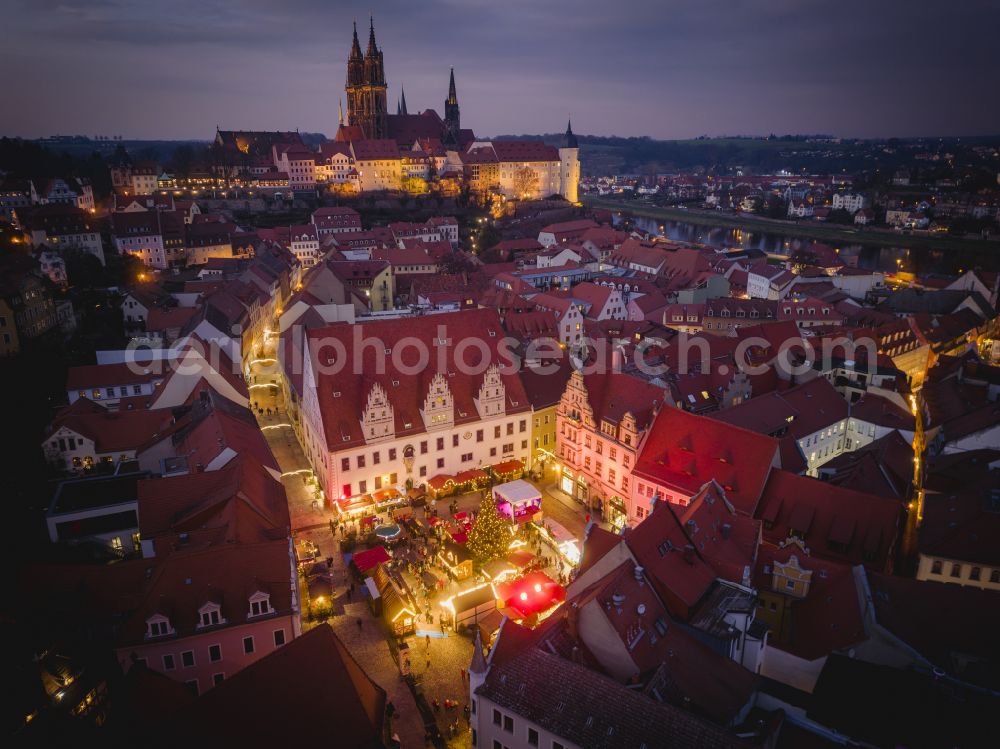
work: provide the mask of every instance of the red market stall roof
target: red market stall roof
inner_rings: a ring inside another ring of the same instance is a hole
[[[519,549],[509,554],[507,558],[509,562],[517,567],[522,568],[531,563],[537,556],[531,552],[524,549]]]
[[[473,469],[461,472],[454,477],[454,483],[458,485],[478,479],[487,479],[488,475],[486,471],[482,469]]]
[[[523,462],[519,460],[515,459],[495,464],[490,467],[494,474],[501,475],[516,472],[520,472],[524,470]]]
[[[349,513],[356,512],[371,506],[373,503],[372,497],[367,494],[359,496],[356,496],[349,499],[339,501],[339,506],[341,511]]]
[[[428,487],[434,491],[438,491],[444,487],[448,483],[454,483],[454,479],[452,476],[444,474],[439,474],[430,478],[427,482]]]
[[[457,531],[450,534],[453,541],[457,544],[461,545],[465,545],[468,539],[467,533],[463,531],[458,533]]]
[[[432,527],[436,526],[442,522],[437,516],[432,516],[428,518],[428,524]]]
[[[565,601],[565,589],[542,572],[535,571],[517,579],[498,583],[495,587],[498,598],[503,601],[504,607],[512,609],[523,618],[546,611],[556,604]]]
[[[389,562],[391,558],[383,546],[376,546],[374,548],[359,552],[354,554],[351,561],[362,574],[378,566],[379,564]]]
[[[465,520],[468,516],[467,512],[461,511],[454,514],[453,518],[457,520]]]

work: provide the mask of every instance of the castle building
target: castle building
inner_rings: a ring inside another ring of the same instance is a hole
[[[321,144],[318,150],[305,146],[299,133],[218,131],[215,144],[227,177],[246,173],[260,177],[255,168],[284,175],[291,192],[312,192],[317,189],[350,192],[406,191],[418,194],[435,190],[456,192],[462,180],[474,194],[485,199],[541,199],[557,193],[571,202],[577,202],[580,175],[579,146],[570,124],[558,145],[535,141],[493,141],[477,139],[472,129],[462,127],[454,68],[450,72],[443,117],[433,108],[410,114],[401,88],[394,115],[388,112],[384,55],[377,43],[372,19],[367,48],[363,53],[355,26],[347,63],[346,90],[347,112],[340,109],[335,141]]]

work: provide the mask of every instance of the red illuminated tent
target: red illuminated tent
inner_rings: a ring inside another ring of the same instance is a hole
[[[360,573],[364,574],[373,569],[382,563],[389,562],[391,558],[383,546],[377,546],[373,548],[353,554],[352,560],[351,560]]]

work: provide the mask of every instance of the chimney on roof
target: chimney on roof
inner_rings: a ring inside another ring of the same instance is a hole
[[[722,538],[728,540],[731,536],[732,527],[730,523],[723,523],[721,527],[721,534]]]
[[[683,558],[686,563],[693,566],[695,561],[695,550],[693,545],[687,544],[683,550]]]
[[[644,570],[643,566],[636,565],[634,569],[634,577],[638,583],[643,584],[644,580],[643,576]]]

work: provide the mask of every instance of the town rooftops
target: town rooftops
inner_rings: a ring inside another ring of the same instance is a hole
[[[189,549],[179,545],[169,553],[159,553],[154,558],[127,562],[149,570],[140,586],[141,603],[123,624],[119,632],[119,647],[147,642],[147,619],[157,614],[167,617],[177,636],[189,636],[197,633],[201,619],[198,611],[208,602],[221,605],[221,617],[229,624],[244,623],[250,618],[249,598],[258,592],[269,594],[271,608],[279,614],[292,615],[292,594],[293,576],[288,539],[282,536],[275,540],[246,544],[230,544]]]
[[[345,749],[371,749],[382,745],[384,712],[387,700],[386,692],[373,681],[328,624],[320,624],[296,638],[224,681],[177,715],[171,726],[177,728],[171,743],[183,742],[192,730],[210,742],[219,744],[320,746],[330,742],[330,725],[336,726],[336,745]],[[261,720],[247,720],[248,715],[262,716]],[[271,685],[262,691],[261,684]]]
[[[46,439],[64,428],[94,442],[96,453],[117,453],[136,450],[169,434],[176,427],[173,413],[169,409],[153,410],[140,409],[111,411],[85,397],[81,397],[60,411],[54,419]]]
[[[356,161],[399,160],[400,156],[399,146],[395,140],[387,139],[369,139],[364,140],[354,140],[351,144]]]
[[[633,749],[644,746],[660,749],[719,749],[742,746],[741,742],[725,730],[689,712],[632,689],[584,665],[563,657],[538,640],[542,632],[531,633],[508,620],[503,623],[498,642],[491,653],[489,673],[476,693],[503,708],[507,708],[558,737],[588,749]]]
[[[827,428],[848,417],[849,406],[847,402],[825,378],[819,377],[788,390],[764,394],[727,409],[712,414],[711,418],[762,434],[780,436],[786,433],[798,440]]]
[[[106,387],[152,383],[165,379],[167,372],[159,370],[166,369],[161,362],[153,362],[145,366],[141,364],[131,365],[124,363],[73,366],[68,369],[66,387],[68,391],[99,389]]]
[[[715,479],[737,511],[744,514],[753,514],[772,467],[779,465],[778,440],[710,418],[694,415],[677,408],[667,407],[661,409],[645,439],[633,473],[640,480],[652,481],[678,496],[666,498],[681,502],[695,495],[707,481]]]
[[[754,582],[756,589],[788,594],[786,590],[774,587],[775,563],[785,565],[792,562],[803,570],[811,573],[808,592],[805,597],[796,599],[791,609],[792,624],[781,632],[772,633],[769,644],[806,660],[812,661],[867,639],[862,618],[854,576],[849,565],[819,558],[809,554],[796,542],[783,547],[763,543],[758,551]]]
[[[491,142],[493,150],[499,162],[559,162],[559,150],[540,141],[507,141],[496,140]]]
[[[318,371],[316,391],[328,448],[335,451],[364,444],[361,417],[375,385],[384,392],[392,409],[396,437],[426,432],[421,412],[432,381],[438,373],[443,376],[454,399],[454,424],[472,423],[480,419],[476,401],[488,368],[501,365],[499,342],[505,337],[497,312],[485,308],[435,315],[432,324],[416,326],[407,318],[358,323],[353,326],[337,324],[309,331],[308,340],[327,338],[342,341],[347,358],[342,361],[330,358],[330,345],[324,349],[327,361],[313,363],[314,372],[336,366],[339,371],[335,374]],[[530,405],[516,372],[501,373],[500,379],[504,389],[504,408],[507,415],[529,410]],[[401,373],[396,364],[410,368],[417,353],[409,343],[396,354],[393,350],[407,337],[416,338],[433,354],[431,363],[417,375]],[[384,349],[368,346],[361,349],[362,361],[354,360],[353,336],[357,333],[384,344]],[[480,340],[485,346],[466,346],[464,367],[456,366],[455,358],[458,342],[472,338]],[[438,329],[446,331],[447,339],[438,339]],[[437,371],[440,360],[447,364],[445,370]],[[477,359],[485,354],[488,360]]]
[[[240,456],[218,470],[144,481],[139,484],[139,522],[143,539],[156,539],[162,536],[172,544],[187,543],[196,548],[286,539],[289,525],[287,501],[283,486],[252,458]]]
[[[781,544],[793,536],[801,539],[810,552],[818,556],[853,564],[866,564],[877,570],[889,569],[897,537],[902,505],[897,500],[844,488],[815,479],[781,470],[771,472],[755,516],[763,521],[763,537],[771,543]]]

